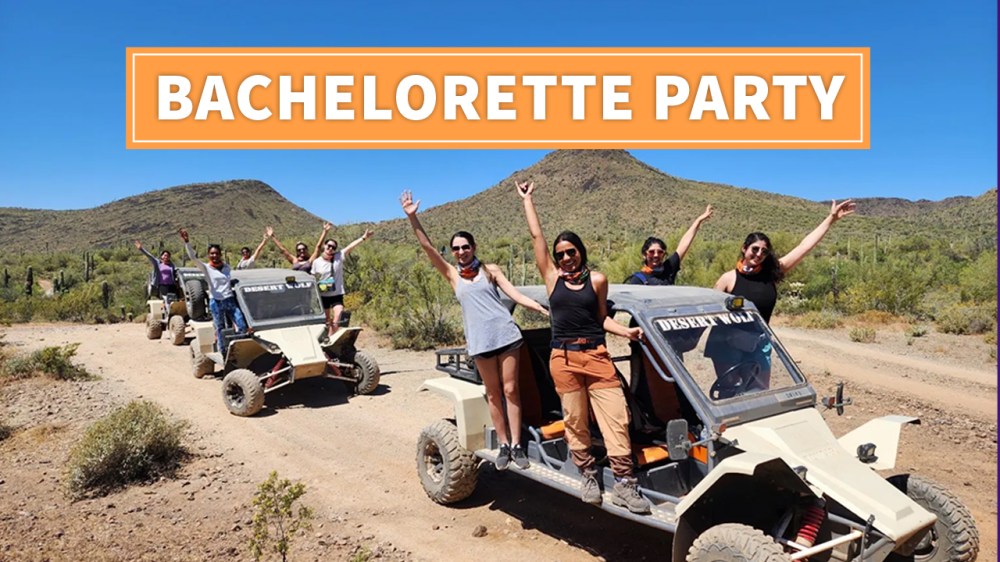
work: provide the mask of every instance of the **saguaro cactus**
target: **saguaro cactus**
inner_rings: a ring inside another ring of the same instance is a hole
[[[33,287],[33,269],[30,265],[27,269],[25,287],[25,293],[28,297],[32,295]]]
[[[3,277],[3,287],[5,288],[9,288],[9,284],[10,276],[7,268],[4,268]]]
[[[101,283],[102,295],[102,305],[105,309],[109,308],[110,300],[111,293],[109,284],[105,281]]]

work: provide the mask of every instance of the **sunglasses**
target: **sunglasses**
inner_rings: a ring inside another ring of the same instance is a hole
[[[298,247],[297,246],[296,251],[301,252],[303,252],[307,250],[307,248],[305,247]]]
[[[766,256],[771,252],[767,247],[759,246],[752,246],[748,248],[750,252],[754,255],[759,255]]]
[[[564,255],[572,258],[577,256],[578,252],[576,248],[571,248],[564,251],[557,251],[554,253],[556,260],[563,260]]]
[[[656,249],[650,249],[646,251],[647,255],[661,255],[665,254],[664,250]]]
[[[327,249],[337,250],[337,246],[334,244],[328,244],[324,247]]]
[[[459,245],[453,246],[451,248],[453,252],[466,251],[471,250],[471,245],[467,244],[463,245],[457,246]]]

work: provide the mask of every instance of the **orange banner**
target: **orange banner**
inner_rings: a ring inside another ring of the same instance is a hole
[[[865,48],[314,48],[128,48],[127,53],[127,147],[164,149],[305,148],[820,148],[869,149],[869,50]]]

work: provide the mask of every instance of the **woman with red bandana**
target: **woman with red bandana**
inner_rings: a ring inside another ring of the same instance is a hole
[[[456,268],[449,265],[432,244],[416,215],[420,201],[414,201],[410,191],[404,191],[399,199],[421,246],[434,266],[449,282],[461,305],[468,353],[474,358],[477,370],[486,388],[489,412],[501,446],[495,465],[498,470],[506,470],[512,460],[521,469],[530,467],[526,452],[520,442],[521,432],[521,405],[518,384],[518,365],[519,349],[523,342],[521,334],[509,311],[500,299],[499,290],[503,292],[515,302],[527,308],[548,315],[541,305],[517,291],[496,264],[481,264],[476,255],[476,243],[471,233],[460,231],[452,236],[450,246],[457,263]],[[503,409],[504,398],[507,404],[507,415],[505,420]]]
[[[715,289],[743,297],[754,303],[764,320],[768,323],[775,307],[777,298],[777,285],[789,271],[795,267],[823,238],[834,223],[855,211],[855,203],[849,199],[839,203],[832,201],[830,212],[826,218],[789,253],[779,258],[775,256],[769,238],[761,232],[753,232],[745,239],[736,268],[723,274],[715,284]]]
[[[550,372],[563,408],[566,442],[572,459],[581,474],[581,498],[586,503],[601,504],[603,500],[595,457],[591,454],[590,414],[591,408],[602,434],[610,466],[616,480],[611,497],[613,503],[639,514],[650,513],[650,504],[639,492],[634,470],[628,426],[628,413],[624,393],[605,341],[604,333],[609,332],[636,341],[642,337],[641,327],[625,328],[607,314],[608,281],[603,274],[588,270],[586,248],[575,233],[564,231],[556,237],[550,257],[533,201],[534,183],[517,183],[532,240],[536,263],[549,297],[552,332]]]
[[[696,218],[680,240],[675,251],[667,258],[665,252],[667,247],[663,240],[655,237],[648,237],[640,250],[643,257],[643,266],[641,270],[630,275],[624,282],[625,284],[644,285],[673,285],[681,266],[682,261],[702,224],[713,215],[712,205],[708,205],[704,213]]]

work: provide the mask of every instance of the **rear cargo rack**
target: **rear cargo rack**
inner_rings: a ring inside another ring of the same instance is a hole
[[[471,382],[481,384],[482,380],[477,371],[474,360],[469,356],[465,348],[450,348],[436,351],[437,361],[436,369],[449,374],[450,376]]]

